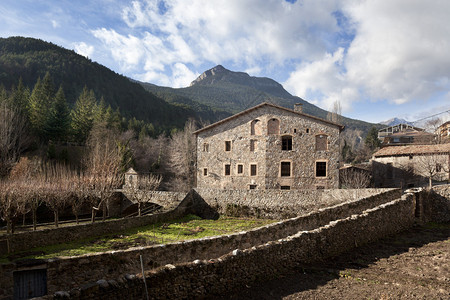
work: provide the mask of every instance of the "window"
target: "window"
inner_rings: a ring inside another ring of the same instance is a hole
[[[441,172],[442,170],[442,165],[438,163],[436,163],[436,172]]]
[[[231,165],[229,164],[225,164],[225,176],[229,176],[231,173]]]
[[[283,136],[282,139],[282,150],[292,150],[292,136]]]
[[[249,185],[249,189],[252,190],[252,189],[256,189],[256,185]]]
[[[250,167],[250,176],[256,176],[257,174],[257,165],[255,164],[251,164]]]
[[[257,147],[257,140],[250,140],[250,151],[252,152],[256,151]]]
[[[273,118],[268,121],[268,122],[267,128],[269,136],[271,134],[279,134],[279,131],[280,123],[278,119]]]
[[[317,162],[316,163],[316,177],[326,177],[327,175],[327,162],[319,161]]]
[[[251,135],[261,135],[261,123],[258,119],[251,121]]]
[[[288,177],[291,176],[291,162],[281,162],[280,169],[280,176],[284,177]]]
[[[225,151],[231,151],[231,141],[225,141]]]
[[[242,164],[238,164],[237,167],[237,174],[243,174],[243,165]]]
[[[203,152],[209,152],[209,144],[208,143],[204,143],[203,146]]]
[[[328,150],[327,149],[327,135],[316,135],[316,151]]]
[[[310,130],[309,129],[309,128],[305,128],[307,129],[305,131],[308,135]]]
[[[280,189],[283,190],[290,190],[290,186],[280,186]]]
[[[207,168],[204,168],[203,171],[203,175],[206,176],[208,175],[208,171]]]

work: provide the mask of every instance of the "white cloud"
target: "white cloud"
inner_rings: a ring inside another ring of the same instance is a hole
[[[399,0],[397,1],[368,1],[348,2],[341,8],[353,27],[347,29],[354,30],[355,36],[353,40],[345,51],[339,50],[315,60],[309,60],[298,65],[285,84],[287,89],[302,97],[320,104],[325,108],[329,108],[329,103],[336,99],[341,101],[344,111],[348,110],[353,102],[359,99],[386,100],[399,105],[429,99],[437,93],[450,90],[450,62],[448,58],[450,23],[448,16],[450,12],[450,1],[441,1]]]
[[[122,10],[122,18],[134,35],[123,35],[113,28],[93,30],[93,34],[103,42],[123,68],[137,68],[141,65],[150,74],[174,69],[176,63],[195,66],[208,62],[217,64],[227,62],[242,65],[247,69],[257,69],[263,63],[269,62],[268,66],[275,67],[285,64],[288,60],[300,57],[311,59],[320,57],[328,45],[322,36],[326,33],[339,31],[335,18],[331,14],[337,7],[334,0],[313,1],[309,0],[291,4],[281,0],[260,1],[256,0],[243,1],[239,0],[215,1],[195,0],[191,1],[177,0],[150,0],[146,1],[134,1]]]
[[[74,50],[77,53],[86,57],[91,57],[94,51],[94,46],[86,44],[85,42],[78,42],[80,43],[75,43],[73,44]]]
[[[53,28],[55,28],[55,29],[60,27],[60,25],[58,21],[54,20],[51,21]]]

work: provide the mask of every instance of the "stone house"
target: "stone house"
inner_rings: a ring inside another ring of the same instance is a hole
[[[263,103],[194,132],[197,142],[197,178],[196,185],[200,188],[236,189],[309,189],[339,188],[339,136],[344,127],[338,124],[303,113],[301,104],[296,104],[294,111],[268,103]]]
[[[372,174],[375,187],[391,187],[408,188],[413,187],[426,186],[431,180],[435,183],[448,182],[449,178],[450,156],[450,144],[436,144],[434,145],[420,145],[398,146],[392,146],[383,148],[373,154],[372,160]]]
[[[449,143],[450,141],[450,121],[448,121],[440,125],[436,131],[436,135],[437,135],[440,142],[445,143]]]
[[[387,127],[379,130],[378,134],[378,138],[382,141],[382,146],[396,146],[414,144],[431,144],[435,143],[435,135],[431,133],[427,132],[423,129],[407,124],[398,124],[398,125]]]

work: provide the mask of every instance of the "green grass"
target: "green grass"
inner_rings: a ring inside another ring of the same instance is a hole
[[[266,225],[277,221],[276,220],[260,219],[251,219],[227,217],[222,216],[217,220],[205,220],[193,215],[189,215],[180,219],[168,222],[154,224],[129,230],[111,235],[93,238],[43,247],[35,248],[25,252],[15,253],[8,256],[0,257],[0,262],[5,262],[21,258],[45,259],[49,258],[67,256],[76,256],[91,253],[108,251],[113,250],[125,249],[136,246],[142,246],[203,238],[203,237],[221,235],[237,232]]]

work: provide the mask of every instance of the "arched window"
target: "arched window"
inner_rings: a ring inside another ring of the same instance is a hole
[[[273,118],[268,121],[267,130],[269,135],[272,134],[279,134],[280,122],[278,119]]]
[[[261,135],[262,131],[261,130],[261,124],[260,120],[256,119],[251,122],[251,135]]]
[[[316,135],[316,151],[328,150],[328,136],[323,134],[319,134],[321,135]]]

